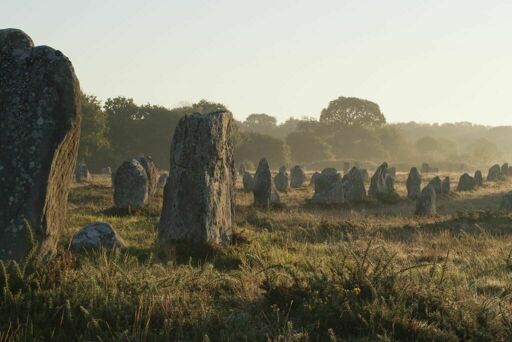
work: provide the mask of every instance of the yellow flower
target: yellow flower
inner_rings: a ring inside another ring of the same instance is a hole
[[[352,291],[357,297],[359,295],[361,291],[359,287],[355,287]]]

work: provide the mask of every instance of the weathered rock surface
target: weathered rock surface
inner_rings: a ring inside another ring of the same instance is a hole
[[[109,223],[101,222],[94,222],[82,228],[78,233],[74,235],[71,241],[71,247],[74,251],[87,250],[93,249],[98,250],[103,248],[108,249],[112,249],[116,247],[126,247],[126,243],[124,241]]]
[[[435,190],[437,195],[441,194],[442,192],[442,182],[440,177],[439,176],[435,176],[430,180],[429,185],[432,185],[434,189]]]
[[[254,205],[265,208],[269,208],[273,204],[280,204],[280,199],[273,181],[268,162],[264,157],[259,163],[257,170],[254,177],[253,192],[254,198]]]
[[[312,203],[323,204],[337,204],[344,203],[345,201],[343,190],[343,186],[340,174],[333,168],[325,168],[321,173],[316,176],[315,183],[315,193],[312,199]]]
[[[254,183],[254,179],[252,175],[248,172],[245,172],[242,179],[243,183],[243,187],[245,192],[251,192],[253,191]]]
[[[380,165],[372,177],[368,194],[372,198],[378,198],[387,196],[392,194],[395,192],[394,187],[394,179],[388,175],[388,165],[385,161],[384,163]]]
[[[75,180],[78,182],[89,180],[92,178],[90,173],[85,162],[81,162],[77,164],[75,171]]]
[[[367,195],[366,190],[364,183],[363,176],[360,169],[354,166],[342,179],[343,190],[344,200],[351,202],[363,201],[367,199]]]
[[[477,170],[474,175],[475,185],[479,187],[479,186],[483,186],[483,176],[481,171],[479,170]]]
[[[114,204],[117,208],[128,209],[137,209],[142,207],[147,203],[148,197],[148,179],[147,174],[144,168],[137,159],[133,159],[124,162],[115,173],[114,182]]]
[[[141,155],[137,159],[146,172],[148,180],[148,195],[153,196],[156,192],[158,188],[158,184],[160,176],[160,174],[155,164],[150,156]]]
[[[409,199],[416,199],[419,197],[421,190],[422,177],[420,173],[418,171],[416,167],[412,167],[410,171],[406,182],[406,186],[408,195],[407,195]]]
[[[274,178],[274,183],[277,190],[281,192],[287,192],[289,187],[289,179],[288,174],[285,167],[284,166],[279,169],[279,171]]]
[[[236,171],[234,164],[232,129],[234,123],[230,112],[214,112],[206,115],[202,115],[197,113],[184,116],[180,120],[175,131],[171,148],[170,176],[164,189],[164,199],[160,221],[158,238],[160,242],[182,241],[197,244],[202,244],[210,242],[225,243],[231,242],[235,208],[235,193]]]
[[[465,172],[460,178],[459,181],[457,188],[457,191],[470,191],[475,189],[476,185],[475,179]]]
[[[27,230],[29,226],[38,244],[36,254],[46,259],[54,254],[59,237],[64,224],[69,188],[74,175],[80,132],[80,88],[71,63],[61,52],[46,46],[35,47],[30,37],[20,30],[12,29],[0,30],[0,232],[0,259],[22,260],[33,247],[27,238]]]
[[[306,176],[304,171],[301,166],[297,165],[296,165],[291,169],[290,174],[291,179],[290,182],[290,186],[293,188],[297,188],[302,187],[306,179]]]
[[[444,194],[450,193],[451,189],[451,185],[450,178],[451,177],[447,176],[443,179],[441,186],[441,193],[446,193]]]
[[[428,184],[422,191],[417,201],[416,206],[416,215],[426,216],[430,215],[434,215],[437,213],[436,202],[436,196],[437,198],[436,192],[432,184]]]
[[[501,172],[501,168],[498,164],[494,164],[489,170],[487,177],[487,181],[497,181],[502,179],[503,177],[502,173]]]

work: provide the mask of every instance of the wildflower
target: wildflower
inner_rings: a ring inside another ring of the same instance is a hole
[[[355,287],[352,291],[357,297],[361,292],[360,288],[359,287]]]

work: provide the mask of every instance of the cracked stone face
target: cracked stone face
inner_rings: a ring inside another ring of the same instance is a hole
[[[46,46],[34,47],[32,39],[22,31],[14,29],[0,30],[0,187],[3,196],[0,196],[0,259],[22,259],[31,247],[27,238],[27,228],[30,227],[37,242],[39,255],[47,257],[53,254],[63,225],[70,183],[73,177],[79,140],[80,115],[79,84],[70,61],[61,52]]]
[[[196,244],[201,244],[209,242],[227,243],[231,242],[232,229],[235,207],[235,191],[236,171],[234,165],[232,130],[233,122],[232,115],[227,112],[215,112],[206,115],[196,114],[187,115],[180,120],[175,131],[171,148],[170,174],[164,189],[164,197],[159,230],[159,242],[166,242],[183,241]]]

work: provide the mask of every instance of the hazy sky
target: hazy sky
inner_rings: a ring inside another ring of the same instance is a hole
[[[512,124],[512,110],[509,104],[512,97],[512,1],[440,0],[309,1],[297,0],[219,0],[215,1],[197,0],[123,0],[38,0],[0,0],[0,26],[21,28],[39,45],[49,45],[64,52],[73,62],[83,90],[104,99],[121,95],[134,98],[137,103],[150,103],[173,107],[184,101],[195,102],[202,98],[226,104],[239,120],[251,113],[270,113],[281,121],[290,116],[317,116],[329,101],[340,96],[354,96],[378,102],[389,121],[451,122],[466,121],[493,125]]]

